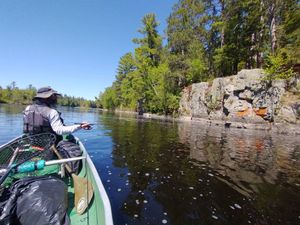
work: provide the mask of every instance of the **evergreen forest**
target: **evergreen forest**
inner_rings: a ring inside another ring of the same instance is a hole
[[[223,77],[236,74],[241,69],[265,68],[267,79],[288,79],[296,74],[293,70],[300,62],[300,11],[298,0],[180,0],[173,7],[172,11],[167,20],[167,27],[164,34],[159,34],[158,29],[159,24],[154,13],[149,13],[143,17],[137,35],[132,41],[136,44],[136,48],[120,57],[114,83],[100,94],[97,103],[103,107],[108,109],[135,110],[142,105],[143,109],[148,112],[162,114],[176,114],[179,106],[180,94],[183,88],[197,82],[208,81],[218,77]]]

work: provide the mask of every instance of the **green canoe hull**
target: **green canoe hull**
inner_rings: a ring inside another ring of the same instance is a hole
[[[72,225],[112,225],[113,223],[110,202],[107,195],[103,185],[96,169],[83,144],[77,138],[77,141],[83,153],[83,156],[86,156],[86,160],[83,160],[82,168],[79,174],[79,176],[87,178],[92,184],[94,192],[93,198],[88,207],[86,211],[82,215],[78,215],[75,209],[70,203],[68,212]],[[69,202],[73,202],[74,194],[74,190],[72,185],[68,185],[68,189],[69,197]]]
[[[66,176],[62,179],[66,184],[68,188],[68,208],[67,213],[70,219],[72,225],[113,225],[112,215],[110,202],[106,192],[96,169],[82,142],[76,137],[76,140],[82,151],[82,155],[86,157],[82,161],[82,167],[80,172],[77,176],[85,178],[92,184],[93,190],[93,197],[84,213],[80,215],[76,212],[74,205],[74,192],[73,181],[70,176]],[[60,172],[62,166],[58,165],[50,165],[52,166],[47,166],[42,170],[37,171],[30,173],[30,176],[36,176],[49,175]],[[5,186],[10,186],[13,180],[21,178],[29,174],[16,174],[7,178],[5,182]],[[23,136],[21,136],[1,146],[0,147],[3,148],[7,146],[12,142],[17,140]],[[84,189],[85,187],[81,187]]]

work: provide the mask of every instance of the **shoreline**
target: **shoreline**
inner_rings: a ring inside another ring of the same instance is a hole
[[[135,117],[139,119],[147,119],[151,120],[151,119],[163,121],[195,123],[202,124],[206,126],[216,127],[223,128],[228,128],[253,131],[257,130],[258,131],[264,131],[268,132],[272,134],[279,134],[283,135],[296,136],[300,135],[300,124],[282,123],[270,122],[252,123],[240,121],[220,120],[216,120],[196,117],[186,116],[181,116],[177,117],[153,114],[149,113],[143,113],[143,115],[138,115],[138,113],[134,111],[118,110],[113,110],[115,111],[105,109],[95,108],[99,111],[105,112],[109,112],[123,114],[127,114]],[[10,105],[16,105],[15,103]],[[8,104],[3,104],[6,105]],[[94,108],[89,108],[92,109]]]
[[[276,134],[299,135],[300,135],[300,124],[280,123],[273,122],[257,123],[249,123],[241,122],[226,120],[213,120],[209,119],[186,116],[175,117],[169,116],[159,115],[148,113],[144,113],[143,115],[139,115],[135,112],[127,112],[125,113],[135,114],[138,118],[149,119],[160,120],[165,121],[188,122],[192,123],[193,122],[209,126],[238,129],[256,131],[254,130],[265,131]],[[124,113],[124,111],[117,111],[120,112]]]

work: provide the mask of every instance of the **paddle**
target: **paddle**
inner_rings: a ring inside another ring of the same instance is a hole
[[[26,136],[20,138],[6,145],[1,146],[0,153],[1,157],[0,164],[1,169],[0,172],[0,186],[9,175],[13,169],[17,168],[20,165],[36,157],[41,157],[45,156],[48,152],[50,148],[50,146],[54,144],[56,140],[55,135],[50,133],[41,134]]]
[[[93,196],[93,187],[92,185],[86,178],[77,176],[67,164],[65,166],[67,170],[72,177],[74,186],[74,192],[75,196],[74,203],[76,210],[78,214],[83,214],[87,208]],[[63,158],[58,151],[53,145],[52,149],[58,157],[59,159],[63,159]]]

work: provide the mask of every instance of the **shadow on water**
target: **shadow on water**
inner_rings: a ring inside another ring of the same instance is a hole
[[[114,213],[114,220],[116,224],[240,224],[298,224],[300,220],[300,140],[294,137],[273,136],[263,132],[244,130],[234,130],[206,127],[198,124],[184,123],[172,123],[144,120],[138,120],[122,116],[114,117],[102,115],[100,119],[105,128],[109,130],[113,141],[112,159],[113,167],[108,169],[101,175],[111,197]]]

